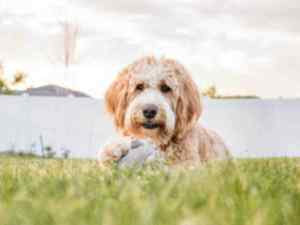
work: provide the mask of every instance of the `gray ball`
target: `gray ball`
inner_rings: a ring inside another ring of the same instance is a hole
[[[119,168],[124,168],[141,167],[147,163],[154,162],[158,161],[157,162],[161,163],[162,162],[162,158],[157,147],[152,143],[148,141],[144,140],[134,140],[131,142],[131,146],[127,154],[128,155],[123,156],[117,163]]]

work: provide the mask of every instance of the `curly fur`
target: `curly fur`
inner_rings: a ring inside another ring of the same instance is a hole
[[[229,158],[229,154],[225,145],[220,137],[214,132],[203,128],[198,122],[202,112],[202,107],[198,90],[188,71],[181,64],[174,60],[165,58],[157,59],[154,57],[145,57],[138,60],[127,67],[120,73],[108,89],[105,96],[107,110],[113,115],[115,125],[124,137],[129,137],[150,139],[159,147],[161,152],[168,161],[174,164],[196,165],[202,162],[214,159],[224,159]],[[155,129],[145,129],[144,124],[149,121],[143,116],[143,110],[147,104],[156,105],[159,110],[155,118],[150,121],[158,127]],[[100,161],[115,160],[115,157],[107,157],[107,155],[112,155],[113,148],[111,146],[102,149]],[[167,90],[163,91],[162,86],[167,87]]]

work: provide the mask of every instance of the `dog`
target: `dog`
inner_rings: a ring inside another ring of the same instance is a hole
[[[149,56],[137,60],[130,65],[123,69],[109,87],[105,95],[105,100],[107,111],[113,116],[115,125],[125,139],[107,145],[101,150],[99,160],[100,164],[104,164],[117,161],[127,153],[130,147],[130,138],[145,139],[149,139],[158,147],[161,154],[171,165],[195,166],[200,165],[207,161],[219,159],[230,159],[230,154],[222,139],[213,131],[202,127],[198,122],[202,112],[202,106],[199,92],[197,87],[191,76],[185,67],[175,60],[166,58],[162,58],[158,59],[153,56]]]

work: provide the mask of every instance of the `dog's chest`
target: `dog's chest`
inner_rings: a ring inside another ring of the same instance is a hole
[[[196,160],[197,156],[189,149],[185,148],[185,146],[183,145],[172,143],[166,149],[162,151],[162,153],[164,157],[169,163],[173,164],[177,164],[181,162],[187,161]]]

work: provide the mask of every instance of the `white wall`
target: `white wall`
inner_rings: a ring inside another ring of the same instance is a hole
[[[0,151],[13,149],[22,150],[35,149],[36,152],[40,153],[40,143],[39,136],[42,135],[46,146],[51,146],[56,152],[60,153],[62,149],[70,149],[72,157],[94,158],[100,146],[116,135],[110,119],[104,112],[103,101],[99,100],[82,98],[65,98],[0,96]],[[291,156],[300,156],[300,100],[204,100],[204,112],[201,122],[207,127],[215,129],[226,141],[234,156],[240,157]]]

